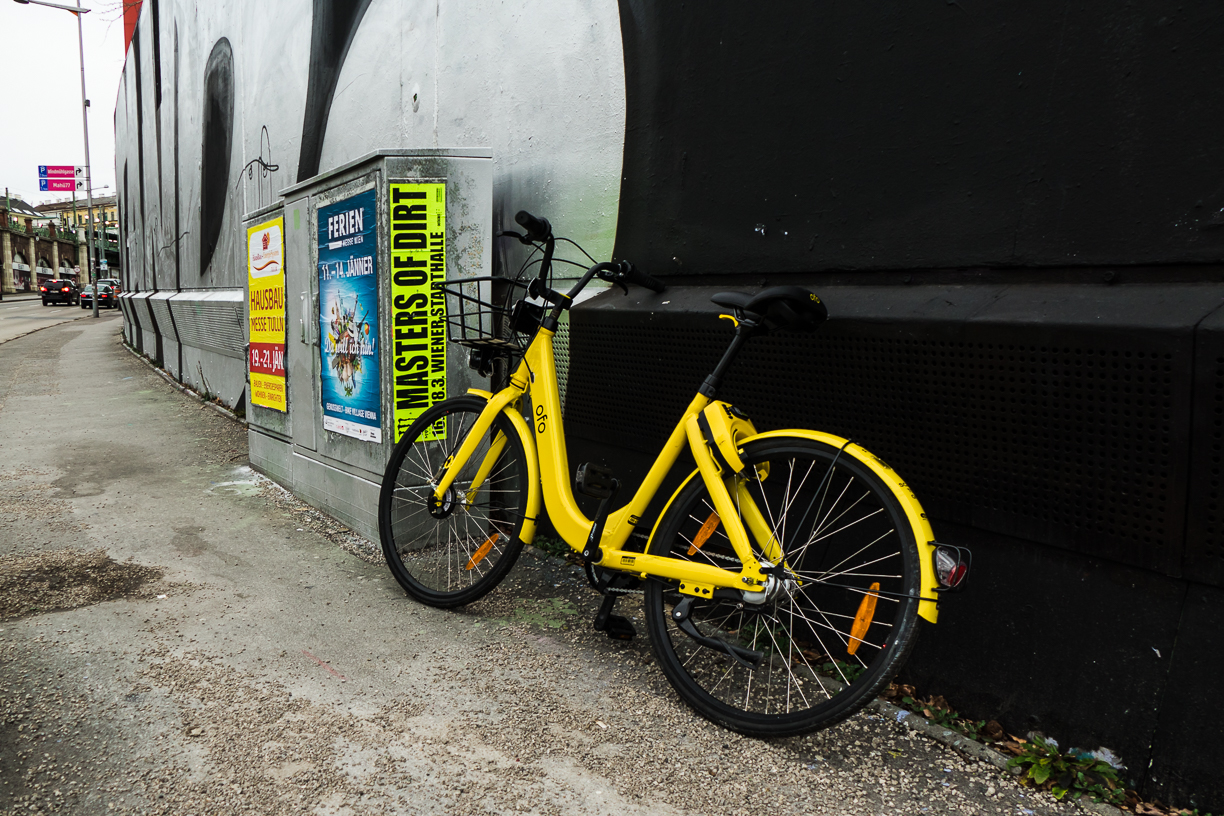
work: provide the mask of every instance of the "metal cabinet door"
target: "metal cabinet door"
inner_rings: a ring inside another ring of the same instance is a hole
[[[293,418],[293,444],[310,450],[316,450],[316,413],[319,403],[317,390],[319,357],[316,314],[317,284],[308,196],[287,203],[285,208],[286,254],[286,289],[289,407]]]

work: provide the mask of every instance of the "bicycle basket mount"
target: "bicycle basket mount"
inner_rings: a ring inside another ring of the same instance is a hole
[[[446,323],[450,342],[474,349],[492,349],[502,351],[517,351],[523,348],[517,333],[528,333],[527,324],[534,320],[537,327],[539,321],[535,311],[541,308],[522,299],[528,286],[518,281],[500,277],[485,276],[434,283],[434,288],[443,292],[447,301]]]

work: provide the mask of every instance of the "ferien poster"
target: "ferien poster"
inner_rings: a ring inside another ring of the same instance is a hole
[[[285,320],[285,274],[283,266],[283,218],[277,218],[248,229],[248,295],[249,379],[252,404],[287,412],[285,355],[286,345]]]
[[[372,189],[318,209],[318,263],[321,353],[321,394],[324,429],[370,442],[382,442],[378,345],[379,331],[377,289],[376,193]]]
[[[392,324],[394,343],[394,439],[397,443],[409,426],[429,407],[446,398],[446,305],[444,293],[433,288],[433,284],[444,281],[446,274],[446,206],[444,182],[391,182],[389,187]],[[443,417],[421,436],[422,440],[443,439],[446,432],[446,421]]]

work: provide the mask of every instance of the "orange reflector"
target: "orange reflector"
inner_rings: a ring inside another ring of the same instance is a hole
[[[499,538],[499,533],[495,533],[490,536],[474,554],[469,561],[465,569],[469,571],[473,569],[485,558]]]
[[[707,541],[720,524],[720,519],[716,512],[712,512],[697,533],[687,553],[688,556],[693,556]]]
[[[863,597],[858,610],[852,627],[850,641],[847,646],[847,652],[851,655],[855,654],[859,645],[870,626],[873,619],[878,597],[877,592],[880,588],[879,582],[873,582],[870,587],[870,592]]]

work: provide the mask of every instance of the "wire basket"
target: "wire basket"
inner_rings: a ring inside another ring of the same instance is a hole
[[[446,320],[450,342],[471,348],[520,349],[520,344],[509,322],[514,306],[527,292],[527,284],[506,278],[485,276],[456,280],[450,280],[434,283],[432,287],[445,293],[447,303]]]

